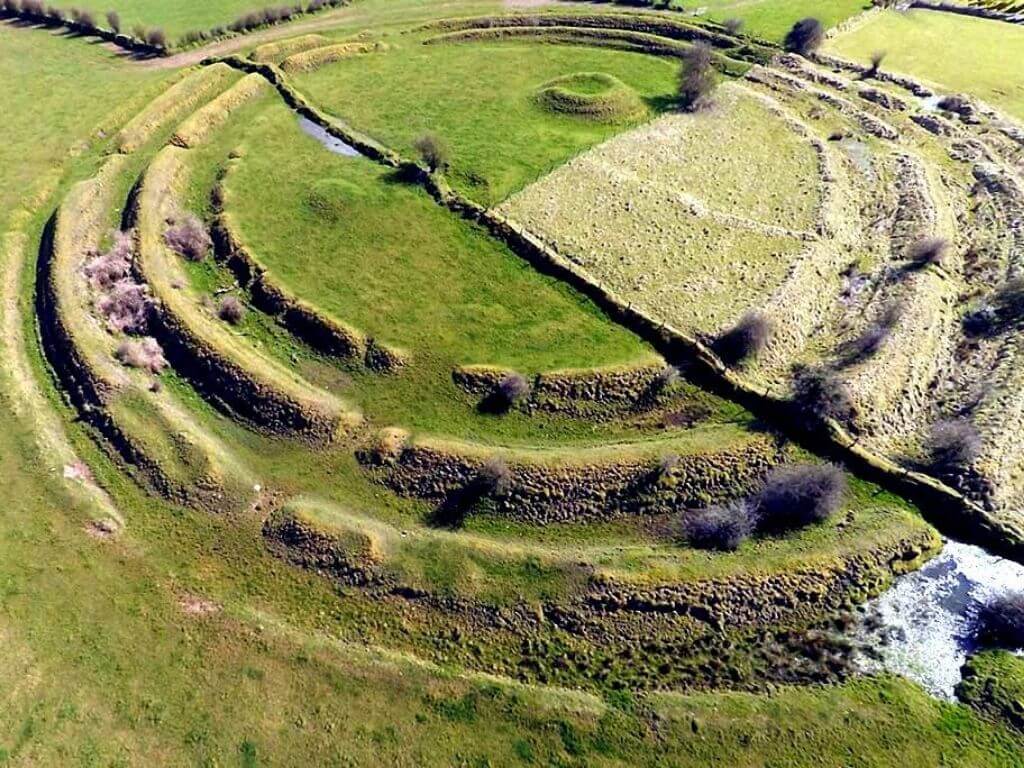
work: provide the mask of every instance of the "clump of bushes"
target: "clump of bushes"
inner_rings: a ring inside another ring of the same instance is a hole
[[[963,322],[964,330],[968,335],[977,336],[992,335],[1010,329],[1024,319],[1024,278],[1017,277],[1009,280],[993,294],[982,307],[965,315]]]
[[[827,368],[813,368],[805,367],[797,370],[794,380],[794,402],[802,416],[811,424],[824,419],[833,419],[842,423],[849,423],[855,415],[855,408],[848,389],[836,372]]]
[[[992,598],[983,605],[977,618],[977,633],[980,640],[984,643],[1013,650],[1024,648],[1024,592],[1016,591]]]
[[[722,23],[723,28],[731,35],[736,35],[740,33],[746,24],[743,19],[733,17],[724,20]]]
[[[151,337],[145,337],[138,340],[126,340],[119,345],[115,352],[115,358],[125,366],[158,374],[163,371],[167,364],[162,348],[156,340]]]
[[[445,172],[449,169],[451,160],[450,151],[445,141],[435,134],[427,133],[417,138],[414,142],[413,146],[430,172]]]
[[[217,313],[219,318],[232,325],[237,325],[244,319],[246,312],[245,307],[237,297],[229,295],[223,298],[219,304]]]
[[[973,107],[966,97],[959,95],[949,95],[941,99],[938,103],[938,107],[942,110],[955,113],[965,117],[973,114]]]
[[[751,513],[757,529],[768,532],[780,532],[799,528],[827,520],[841,505],[847,489],[847,482],[844,473],[834,465],[795,464],[778,467],[771,471],[762,489],[751,502]]]
[[[876,77],[880,71],[880,67],[886,56],[886,52],[882,51],[875,51],[871,56],[869,68],[865,71],[863,76],[868,79]]]
[[[712,105],[712,94],[717,83],[713,66],[713,54],[710,46],[705,43],[699,42],[693,44],[684,54],[678,89],[680,103],[685,110],[694,112],[706,109]]]
[[[477,486],[482,495],[489,495],[499,497],[506,496],[511,490],[513,481],[511,471],[504,460],[500,457],[491,457],[484,462],[479,471],[477,478]]]
[[[946,239],[939,237],[924,237],[914,242],[907,251],[907,258],[915,265],[921,267],[932,265],[941,266],[948,252],[949,243]]]
[[[146,332],[150,308],[152,303],[147,287],[126,278],[115,282],[106,293],[98,301],[97,308],[112,329],[122,333],[141,334]]]
[[[108,289],[115,283],[128,275],[131,265],[133,246],[133,241],[131,233],[118,231],[113,233],[111,246],[106,252],[95,256],[84,265],[84,273],[94,287],[98,289]]]
[[[733,551],[749,536],[755,532],[778,534],[826,521],[840,508],[847,491],[847,480],[843,471],[834,465],[794,464],[778,467],[770,472],[761,489],[750,498],[685,512],[682,521],[682,534],[687,543],[696,548]]]
[[[202,222],[192,213],[171,222],[164,235],[165,241],[168,246],[180,255],[192,261],[201,261],[206,257],[213,245],[210,236]]]
[[[116,11],[112,10],[106,13],[106,19],[109,26],[112,31],[118,35],[121,31],[121,20],[119,15]]]
[[[885,306],[877,320],[856,337],[842,343],[837,350],[840,358],[840,364],[844,366],[852,365],[874,356],[883,347],[890,337],[902,314],[902,305],[892,302]]]
[[[770,319],[761,312],[753,311],[747,313],[730,329],[720,334],[713,344],[714,350],[727,365],[734,366],[756,357],[761,354],[769,342],[773,329]]]
[[[805,18],[796,22],[785,38],[784,45],[787,50],[805,56],[817,50],[825,40],[825,29],[819,20],[815,18]]]
[[[489,413],[505,413],[529,397],[532,392],[532,385],[526,377],[516,372],[510,372],[499,381],[492,391],[480,404],[480,410]]]
[[[943,474],[953,473],[971,464],[979,455],[981,448],[981,439],[974,425],[964,419],[942,420],[933,425],[930,435],[924,442],[924,448],[930,468],[934,471]]]
[[[725,551],[734,551],[750,534],[753,528],[749,505],[744,501],[735,501],[727,504],[712,506],[707,508],[689,511],[683,518],[683,536],[688,543],[695,548]]]

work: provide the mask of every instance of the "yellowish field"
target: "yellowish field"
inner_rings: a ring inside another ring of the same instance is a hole
[[[628,300],[682,328],[710,331],[730,321],[747,308],[760,303],[783,279],[815,225],[820,200],[818,156],[813,146],[772,110],[776,108],[737,86],[724,86],[713,113],[696,115],[673,114],[612,140],[579,157],[500,206],[501,212],[524,224]],[[788,179],[785,185],[764,185],[764,179]]]

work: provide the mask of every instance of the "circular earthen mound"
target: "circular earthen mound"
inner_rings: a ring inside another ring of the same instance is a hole
[[[562,114],[572,115],[603,122],[618,122],[638,119],[646,113],[647,108],[640,96],[630,87],[612,75],[598,72],[582,72],[559,77],[541,85],[536,94],[537,101],[545,109]]]

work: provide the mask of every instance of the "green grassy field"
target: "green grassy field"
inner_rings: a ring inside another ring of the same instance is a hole
[[[700,15],[718,21],[730,19],[741,19],[744,23],[743,31],[753,36],[780,43],[796,21],[806,17],[818,18],[826,28],[835,26],[870,6],[865,0],[780,0],[709,0],[697,4],[673,0],[673,5],[689,12],[700,8]]]
[[[886,11],[850,32],[828,42],[825,51],[866,64],[873,52],[886,52],[883,68],[927,80],[952,92],[963,92],[977,96],[1019,119],[1024,119],[1024,27],[1000,22],[969,18],[964,16],[920,10],[903,13]]]
[[[653,112],[669,106],[677,67],[667,61],[640,54],[584,47],[534,46],[511,43],[420,46],[417,37],[401,37],[395,50],[332,64],[316,72],[295,76],[295,84],[320,106],[408,156],[414,156],[413,141],[424,132],[433,132],[448,142],[452,151],[452,184],[485,205],[492,204],[563,163],[567,158],[617,133],[624,126],[607,124],[576,116],[555,114],[536,103],[535,91],[556,77],[582,72],[603,72],[619,78],[646,99]]]
[[[143,494],[99,449],[54,389],[36,345],[31,299],[33,264],[44,223],[71,182],[94,172],[114,129],[155,94],[171,73],[135,68],[100,46],[39,31],[0,26],[0,79],[17,85],[0,91],[5,128],[0,150],[4,280],[24,279],[4,313],[17,306],[39,403],[22,400],[12,338],[3,337],[0,458],[5,500],[0,512],[0,764],[15,766],[409,765],[705,766],[715,761],[738,766],[890,766],[896,754],[903,765],[1019,766],[1019,733],[966,707],[935,701],[905,680],[872,677],[836,687],[780,688],[769,694],[636,694],[608,689],[593,693],[519,684],[462,668],[472,651],[466,637],[426,659],[415,653],[437,630],[351,593],[342,599],[327,581],[278,561],[262,546],[259,510],[217,516],[174,507]],[[499,310],[485,332],[510,334],[529,319],[561,334],[563,348],[553,353],[526,333],[521,346],[456,334],[472,303],[429,317],[439,328],[449,323],[448,350],[515,349],[510,359],[547,365],[600,351],[627,357],[643,347],[601,321],[594,309],[517,265],[476,234],[441,222],[415,191],[369,173],[351,179],[313,142],[300,151],[281,139],[286,152],[262,167],[261,187],[282,187],[283,229],[315,192],[331,211],[360,222],[355,234],[318,233],[320,248],[350,247],[365,260],[366,282],[382,290],[346,307],[372,323],[372,301],[411,286],[439,294],[456,282],[451,277],[418,284],[391,274],[383,288],[369,280],[388,265],[374,250],[411,247],[374,239],[371,214],[413,211],[404,225],[428,238],[429,269],[469,282],[473,254],[511,285],[484,295]],[[302,453],[293,446],[254,435],[216,415],[170,373],[165,383],[259,469],[273,470],[284,491],[324,486],[399,523],[418,510],[355,478],[354,458]],[[89,526],[96,512],[63,476],[65,455],[39,436],[48,418],[54,418],[127,522],[120,536],[105,539]],[[413,342],[431,337],[394,309],[387,319]],[[252,124],[254,138],[265,130],[267,146],[292,127],[283,119]],[[326,183],[302,191],[289,172],[314,165]],[[551,314],[522,314],[541,295]],[[260,188],[253,205],[272,203],[277,190]],[[523,652],[497,640],[491,654]],[[26,236],[24,249],[6,247],[19,231]],[[407,309],[428,315],[428,308],[405,298]],[[318,224],[324,214],[306,211],[305,225]],[[212,181],[216,163],[209,162],[199,177]],[[293,257],[306,256],[293,230]],[[46,182],[63,173],[57,189]]]

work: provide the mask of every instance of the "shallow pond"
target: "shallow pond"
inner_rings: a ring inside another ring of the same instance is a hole
[[[857,639],[874,653],[860,655],[859,664],[866,672],[889,671],[911,678],[937,697],[953,699],[955,686],[961,681],[960,670],[968,655],[978,648],[972,633],[972,625],[982,604],[992,596],[1024,588],[1024,567],[1010,560],[988,554],[982,548],[948,540],[941,553],[920,570],[898,578],[892,588],[868,604],[866,618],[857,633]]]
[[[320,142],[327,150],[335,154],[350,157],[357,157],[361,155],[359,151],[350,145],[326,131],[323,127],[303,116],[298,116],[299,124],[303,132]]]

